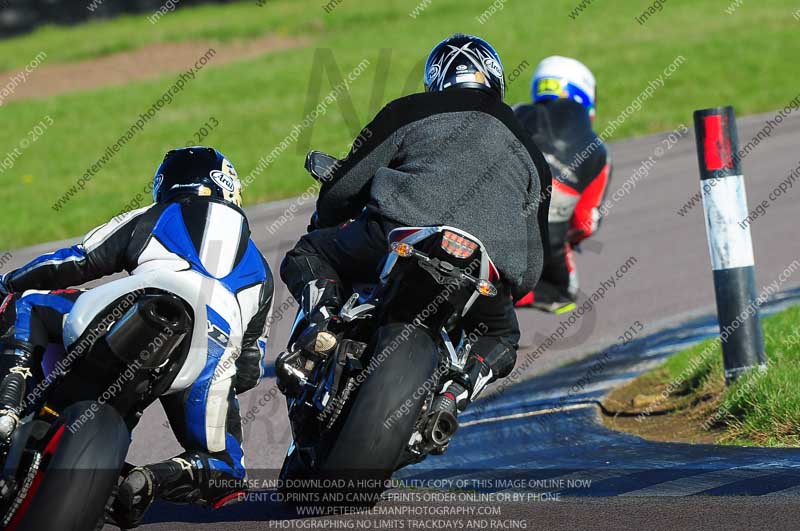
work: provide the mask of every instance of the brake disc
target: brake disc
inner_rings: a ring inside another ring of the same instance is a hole
[[[34,479],[39,469],[42,457],[39,452],[35,452],[33,456],[32,462],[27,474],[20,488],[14,501],[7,512],[3,521],[3,527],[8,526],[30,490]]]

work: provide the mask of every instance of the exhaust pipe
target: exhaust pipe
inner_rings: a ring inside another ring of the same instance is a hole
[[[446,446],[456,432],[459,425],[455,416],[449,411],[442,410],[432,415],[428,421],[425,432],[426,438],[438,446]]]
[[[106,342],[114,354],[122,360],[129,361],[136,359],[143,361],[142,368],[153,369],[159,367],[168,360],[170,356],[191,330],[191,318],[185,303],[176,296],[167,294],[148,295],[139,300],[114,326],[106,337]],[[152,348],[154,342],[156,349]]]

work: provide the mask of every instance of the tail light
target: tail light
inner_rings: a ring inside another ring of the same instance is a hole
[[[462,236],[450,231],[444,231],[441,247],[442,249],[452,256],[461,259],[469,258],[478,248],[478,244]]]

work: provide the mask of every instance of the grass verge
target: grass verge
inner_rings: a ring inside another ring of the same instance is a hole
[[[606,418],[606,425],[654,440],[768,446],[800,446],[800,395],[797,391],[797,384],[800,380],[800,305],[763,319],[768,366],[767,371],[754,371],[741,378],[729,388],[725,388],[720,339],[706,341],[671,357],[661,366],[641,376],[613,392],[606,400],[606,407],[620,415]]]

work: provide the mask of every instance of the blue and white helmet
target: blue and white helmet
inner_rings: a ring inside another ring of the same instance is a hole
[[[579,61],[575,59],[559,56],[551,56],[540,62],[534,73],[532,84],[532,98],[534,102],[556,99],[571,99],[583,105],[592,119],[596,112],[596,80],[589,68]]]
[[[167,202],[180,195],[192,195],[214,197],[241,207],[242,203],[242,186],[234,166],[225,156],[214,148],[201,146],[169,150],[154,176],[153,185],[153,197],[155,202]]]
[[[502,99],[505,94],[505,80],[503,67],[499,55],[492,46],[479,37],[462,34],[455,34],[436,45],[429,55],[425,66],[424,83],[427,92],[441,91],[455,87],[485,90],[496,94]]]

